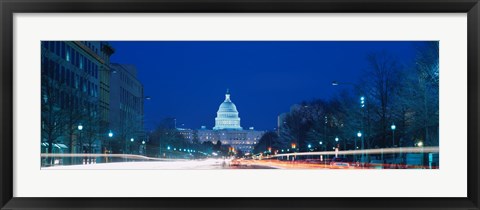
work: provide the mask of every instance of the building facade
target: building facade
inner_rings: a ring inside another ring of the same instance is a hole
[[[118,147],[116,152],[123,153],[136,153],[129,148],[138,148],[134,145],[139,145],[139,142],[146,140],[143,123],[144,117],[144,93],[143,86],[137,78],[137,68],[133,65],[120,64],[112,63],[110,66],[112,72],[110,80],[110,116],[110,130],[114,133],[116,142]]]
[[[236,105],[231,101],[230,97],[230,93],[228,89],[225,95],[225,99],[223,103],[221,103],[217,112],[217,116],[215,119],[215,127],[213,127],[213,130],[242,130],[242,127],[240,125],[240,121],[239,114],[237,110]]]
[[[63,144],[64,152],[77,153],[95,153],[100,152],[102,143],[99,136],[108,125],[108,109],[101,104],[105,103],[109,104],[109,99],[100,97],[102,94],[101,87],[108,90],[109,83],[99,77],[104,70],[107,76],[111,72],[104,66],[109,66],[109,58],[113,54],[113,50],[106,42],[92,41],[41,41],[41,91],[42,115],[42,145],[47,145]],[[52,150],[42,148],[42,152],[51,152]]]
[[[241,127],[239,113],[235,105],[231,99],[230,91],[228,89],[225,95],[225,100],[221,104],[217,112],[217,116],[215,119],[215,125],[211,131],[204,126],[199,129],[194,131],[190,129],[186,130],[187,129],[180,130],[180,133],[184,135],[187,139],[196,136],[200,142],[210,141],[215,144],[219,141],[224,145],[229,145],[237,150],[240,150],[245,153],[248,153],[252,151],[264,133],[264,131],[257,131],[252,127],[246,130]]]

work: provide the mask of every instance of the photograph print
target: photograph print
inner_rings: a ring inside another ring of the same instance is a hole
[[[201,170],[248,169],[370,170],[405,169],[439,170],[439,41],[97,41],[43,40],[41,44],[41,133],[40,152],[41,170],[154,170],[177,169]]]

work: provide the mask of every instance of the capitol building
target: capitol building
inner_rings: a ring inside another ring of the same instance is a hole
[[[215,127],[213,127],[213,130],[242,130],[242,126],[241,128],[240,123],[239,113],[234,103],[231,101],[230,96],[229,90],[227,88],[227,92],[225,95],[225,100],[220,106],[217,112],[217,116],[215,119]]]
[[[244,129],[241,127],[239,113],[235,104],[232,102],[229,90],[228,89],[225,95],[225,99],[219,106],[215,120],[215,125],[212,130],[208,129],[204,126],[197,130],[185,129],[179,129],[179,132],[185,136],[188,140],[193,140],[194,133],[196,133],[200,142],[210,141],[215,144],[218,140],[224,145],[230,145],[236,150],[240,150],[245,153],[251,152],[261,137],[264,133],[264,131],[256,131],[253,127],[249,127],[249,129]]]

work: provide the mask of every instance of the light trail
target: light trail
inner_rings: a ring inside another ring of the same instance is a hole
[[[145,160],[166,161],[173,161],[171,160],[178,161],[183,159],[177,159],[159,158],[149,157],[140,155],[128,154],[77,154],[70,154],[46,153],[42,153],[41,156],[43,158],[53,157],[62,158],[80,157],[83,158],[99,158],[97,157],[104,158],[121,158],[128,159]]]
[[[288,153],[279,154],[262,157],[264,159],[280,157],[295,156],[300,156],[323,155],[360,155],[383,154],[406,153],[439,153],[439,147],[401,147],[399,148],[385,148],[375,149],[357,150],[335,151],[310,152]]]
[[[42,167],[41,170],[195,170],[218,169],[226,169],[230,167],[230,159],[219,159],[207,158],[209,159],[193,160],[183,160],[161,161],[147,161],[121,162],[101,163],[93,164],[71,165],[59,165],[47,167]]]

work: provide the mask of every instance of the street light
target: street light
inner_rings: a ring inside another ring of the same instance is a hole
[[[364,139],[362,137],[362,132],[360,131],[357,132],[357,137],[362,138],[360,139]],[[359,149],[358,148],[356,144],[356,140],[355,142],[355,150]],[[362,152],[362,159],[363,157],[363,151]],[[362,143],[363,145],[363,140]],[[363,149],[363,147],[361,148]]]
[[[346,141],[343,141],[344,145],[344,146],[343,150],[347,150]],[[340,144],[337,142],[339,142],[339,138],[337,136],[335,139],[339,147],[340,147]],[[345,158],[345,153],[344,156]]]
[[[394,143],[395,139],[395,132],[396,126],[393,122],[391,126],[392,134],[392,148],[396,147],[395,146],[395,141]],[[396,162],[395,153],[393,153],[393,157],[395,163]],[[400,153],[400,157],[401,159],[401,155]]]
[[[132,148],[134,146],[130,145],[130,153],[134,154],[133,153]],[[134,142],[134,138],[132,138],[129,140],[133,143]]]
[[[83,150],[82,139],[82,132],[81,132],[83,129],[83,125],[81,124],[80,123],[77,127],[77,128],[79,131],[79,140],[78,138],[80,145],[80,149]],[[85,161],[85,160],[86,159],[82,160]]]
[[[363,96],[360,97],[360,102],[362,111],[362,115],[361,126],[362,131],[364,130],[364,126],[365,110],[365,97]],[[362,155],[361,157],[363,162],[364,156],[364,137],[360,134],[359,138],[360,136],[361,138],[361,143]]]
[[[364,131],[364,124],[365,112],[366,100],[365,96],[362,95],[360,98],[360,103],[362,110],[362,111],[361,130]],[[337,81],[333,81],[332,84],[333,86],[344,85],[350,85],[354,88],[358,90],[360,90],[361,89],[359,85],[354,83],[344,82],[340,83]],[[357,134],[358,137],[361,138],[362,144],[362,150],[364,150],[364,137],[362,137],[362,135],[360,131]],[[357,148],[356,144],[356,140],[355,143],[355,149]],[[362,155],[363,157],[363,152]]]
[[[392,139],[392,147],[394,147],[395,143],[394,145],[394,140],[395,134],[396,126],[397,125],[393,124],[391,126],[392,134],[393,132]]]
[[[142,147],[141,145],[142,151],[142,155],[146,155],[146,144],[145,146],[146,142],[145,140],[142,140]]]
[[[423,168],[424,162],[424,150],[423,146],[424,146],[422,141],[419,141],[417,144],[417,146],[423,148],[421,150],[421,154],[422,166]]]
[[[113,136],[113,132],[110,130],[108,134],[109,139],[107,143],[108,149],[107,147],[103,148],[105,149],[104,153],[105,151],[105,154],[109,152],[111,153],[111,139]],[[106,162],[108,162],[108,157],[105,158]]]

